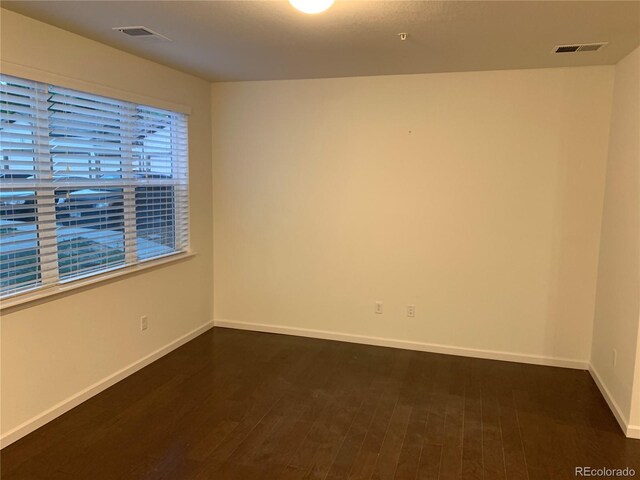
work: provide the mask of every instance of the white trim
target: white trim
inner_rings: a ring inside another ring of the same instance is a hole
[[[44,286],[55,285],[59,283],[58,248],[56,231],[47,227],[56,225],[55,188],[51,183],[51,187],[45,190],[35,189],[34,193],[36,198],[36,225],[38,241],[40,247],[39,252],[40,282],[38,286]],[[50,168],[39,168],[34,179],[39,183],[43,181],[52,182],[53,178],[53,173],[50,167],[51,160],[49,144],[45,145],[39,140],[36,147],[38,152],[37,164]],[[48,95],[47,88],[43,83],[35,82],[34,87],[36,94],[36,112],[41,110],[46,111],[48,107]],[[36,132],[50,132],[49,116],[41,116],[36,113]],[[54,200],[47,201],[47,197]]]
[[[589,365],[588,370],[601,393],[617,421],[623,432],[628,438],[640,439],[640,425],[630,425],[626,415],[621,410],[614,398],[609,391],[601,377],[593,365]]]
[[[352,334],[285,326],[254,323],[221,319],[215,319],[213,325],[220,327],[282,334],[363,344],[437,353],[487,359],[517,362],[522,363],[587,370],[589,363],[585,360],[579,360],[500,351],[479,349],[394,339]]]
[[[196,255],[194,252],[174,252],[163,256],[138,263],[134,265],[124,265],[115,267],[98,274],[93,273],[83,277],[48,287],[37,287],[32,290],[17,294],[0,300],[0,312],[5,313],[5,310],[27,303],[36,301],[96,284],[168,264],[188,259]]]
[[[640,425],[628,425],[627,429],[625,434],[627,438],[638,439],[640,439]]]
[[[84,91],[90,93],[116,99],[145,105],[190,115],[193,108],[188,106],[171,102],[145,95],[126,91],[100,84],[77,79],[32,67],[4,60],[0,60],[0,72],[5,74],[29,79],[34,81],[53,84],[57,86]]]
[[[0,437],[0,448],[4,448],[23,437],[87,400],[174,350],[188,342],[213,327],[213,321],[208,322],[123,368],[64,400],[7,432]]]
[[[123,178],[127,180],[123,188],[124,233],[123,231],[125,264],[130,265],[138,263],[137,252],[137,232],[136,205],[133,166],[133,162],[122,162]],[[127,142],[123,145],[126,158],[133,159],[133,142]],[[138,106],[132,103],[128,103],[126,107],[128,111],[127,116],[134,119]],[[134,123],[129,123],[125,128],[126,130],[125,137],[130,139],[135,138],[134,133]]]

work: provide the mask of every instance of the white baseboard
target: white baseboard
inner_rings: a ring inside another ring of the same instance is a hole
[[[85,401],[139,370],[198,336],[213,327],[214,321],[210,321],[125,367],[66,399],[0,436],[0,448],[3,448],[18,440]]]
[[[629,425],[627,428],[626,435],[628,438],[639,439],[640,439],[640,425]]]
[[[636,425],[630,425],[628,420],[607,388],[605,383],[592,365],[589,365],[589,372],[612,412],[623,432],[629,438],[640,439],[640,426]]]
[[[214,326],[264,332],[298,336],[355,343],[437,353],[478,358],[516,362],[522,363],[587,370],[589,365],[588,361],[571,359],[549,357],[500,351],[469,348],[428,343],[342,333],[327,331],[285,326],[254,323],[221,319],[215,319]]]

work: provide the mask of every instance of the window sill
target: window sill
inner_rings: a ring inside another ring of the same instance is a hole
[[[98,275],[86,277],[58,285],[44,288],[15,295],[0,301],[0,309],[3,313],[7,310],[26,304],[35,302],[74,291],[82,289],[119,278],[136,274],[145,271],[186,260],[193,257],[197,254],[193,252],[181,252],[168,255],[167,256],[135,265],[121,267]]]

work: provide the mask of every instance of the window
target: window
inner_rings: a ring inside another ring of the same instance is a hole
[[[0,296],[6,297],[29,290],[50,286],[188,250],[188,197],[187,124],[186,115],[4,75],[0,75]]]

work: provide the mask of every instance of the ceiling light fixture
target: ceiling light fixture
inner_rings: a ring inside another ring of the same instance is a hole
[[[332,6],[335,0],[289,0],[289,3],[298,10],[304,13],[309,14],[317,14],[322,12],[326,10]]]

